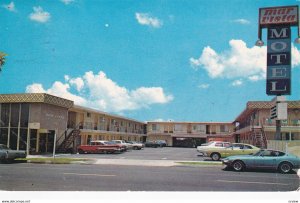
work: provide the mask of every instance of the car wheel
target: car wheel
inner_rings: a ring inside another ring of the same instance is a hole
[[[136,146],[134,146],[133,149],[136,150],[139,148]]]
[[[220,154],[218,153],[212,153],[211,156],[212,160],[217,161],[220,159]]]
[[[232,168],[236,171],[243,171],[245,167],[244,163],[241,161],[235,161],[234,163],[233,161]]]
[[[280,164],[278,168],[279,172],[286,174],[286,173],[290,173],[292,170],[292,165],[291,164],[287,162],[284,162]]]
[[[81,149],[79,149],[78,152],[80,154],[84,154],[84,151]]]

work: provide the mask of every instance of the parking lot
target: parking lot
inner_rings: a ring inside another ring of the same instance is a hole
[[[89,158],[110,159],[125,159],[146,160],[176,160],[191,161],[195,161],[212,160],[209,158],[203,158],[202,156],[198,156],[198,151],[197,153],[196,148],[177,148],[173,147],[153,148],[147,148],[147,147],[141,150],[132,150],[122,153],[118,154],[75,154],[71,155],[72,157],[81,158]],[[71,156],[69,155],[65,155],[61,154],[57,156]]]

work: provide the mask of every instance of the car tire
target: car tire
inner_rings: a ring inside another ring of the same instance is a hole
[[[241,161],[237,160],[239,161],[234,161],[232,165],[233,170],[239,172],[243,171],[245,168],[245,164]]]
[[[133,149],[136,150],[139,148],[136,146],[134,146]]]
[[[78,149],[78,153],[80,154],[84,154],[85,153],[82,149]]]
[[[292,170],[292,165],[291,164],[287,162],[283,162],[282,164],[281,162],[278,168],[279,172],[282,173],[286,174],[291,172]]]
[[[219,153],[213,153],[212,152],[211,157],[213,161],[218,161],[221,157]]]

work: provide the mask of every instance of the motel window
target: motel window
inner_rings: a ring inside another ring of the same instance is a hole
[[[181,124],[175,124],[174,129],[174,131],[182,131],[183,127]]]
[[[221,125],[220,128],[220,132],[228,132],[228,126],[224,125]]]
[[[25,103],[23,104],[21,104],[21,111],[20,126],[23,127],[28,127],[29,111],[29,104]]]
[[[8,129],[6,128],[0,128],[0,144],[4,144],[7,145],[8,137]]]
[[[152,124],[152,131],[157,131],[158,129],[158,125],[156,124]]]
[[[204,132],[205,132],[205,125],[193,125],[193,131]]]
[[[20,104],[11,104],[11,127],[18,127],[19,120],[19,116]]]
[[[10,104],[2,104],[1,107],[1,116],[0,127],[8,127],[9,123],[10,106]]]
[[[292,140],[296,139],[294,137],[294,133],[289,134],[291,133],[285,133],[285,138],[286,140],[290,140],[290,136],[291,136],[291,140]]]
[[[90,145],[92,140],[92,136],[90,135],[88,135],[87,140],[87,144]]]

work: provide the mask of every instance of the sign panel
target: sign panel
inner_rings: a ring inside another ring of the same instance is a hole
[[[267,27],[270,25],[290,25],[290,26],[294,25],[298,25],[298,6],[286,6],[284,7],[278,7],[260,8],[259,11],[259,23],[261,27]]]
[[[39,129],[40,127],[40,123],[28,123],[28,127],[31,129]]]
[[[291,32],[290,27],[284,27],[269,27],[268,30],[267,56],[267,76],[266,91],[267,95],[289,95],[291,91]]]

